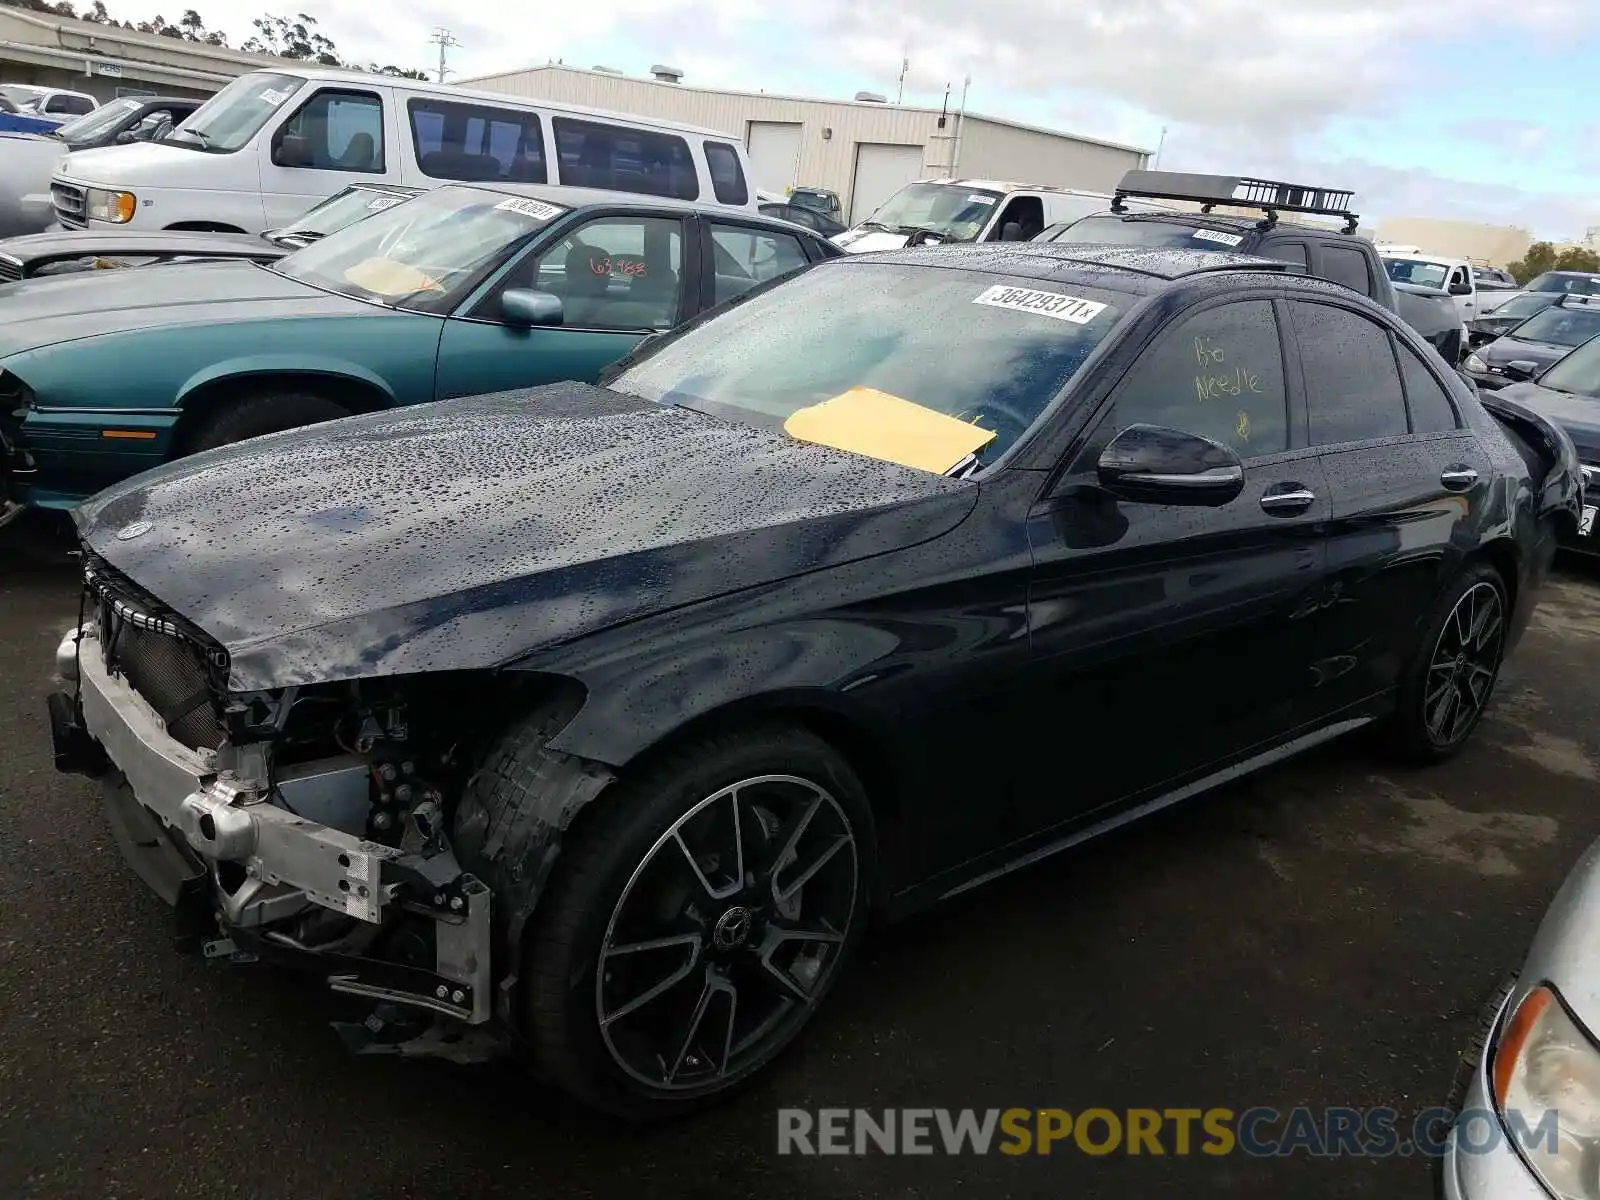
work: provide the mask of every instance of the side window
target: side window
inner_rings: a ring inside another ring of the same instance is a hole
[[[1319,250],[1324,276],[1334,282],[1371,297],[1373,285],[1367,257],[1361,251],[1348,247],[1324,243]]]
[[[1362,315],[1329,305],[1298,301],[1292,305],[1304,376],[1312,445],[1323,445],[1400,436],[1408,432],[1405,399],[1388,331]]]
[[[1244,458],[1267,455],[1288,449],[1288,416],[1281,341],[1272,303],[1266,299],[1219,305],[1182,320],[1145,352],[1121,384],[1111,419],[1111,434],[1133,424],[1151,424],[1198,434],[1229,445]]]
[[[713,224],[711,230],[715,268],[713,303],[721,303],[749,290],[759,284],[804,266],[809,262],[798,238],[776,232]]]
[[[687,141],[679,136],[625,126],[558,118],[552,120],[562,184],[608,189],[688,200],[699,198],[699,180]]]
[[[94,104],[86,98],[62,94],[50,96],[42,111],[49,113],[69,115],[85,115],[94,110]]]
[[[662,217],[615,216],[591,220],[541,253],[533,263],[531,272],[514,283],[554,294],[563,299],[565,327],[631,330],[665,330],[677,323],[683,256],[682,222]]]
[[[748,204],[749,192],[738,154],[732,146],[724,143],[706,141],[704,148],[716,198],[720,203],[732,205]]]
[[[1267,258],[1299,265],[1308,269],[1310,265],[1306,243],[1299,242],[1273,241],[1260,247],[1256,253]]]
[[[535,112],[420,98],[408,100],[408,116],[419,170],[430,178],[471,182],[545,183],[547,175],[543,137],[539,116]]]
[[[1448,282],[1450,287],[1468,283],[1468,277],[1465,268],[1458,266],[1451,271]]]
[[[382,102],[373,93],[324,90],[313,95],[273,136],[272,160],[275,165],[296,168],[369,173],[382,173],[385,169]]]
[[[1412,432],[1419,434],[1452,431],[1459,427],[1455,409],[1446,391],[1418,354],[1403,342],[1397,342],[1405,391],[1410,413]]]

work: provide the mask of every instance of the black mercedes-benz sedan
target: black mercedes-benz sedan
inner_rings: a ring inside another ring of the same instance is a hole
[[[680,1112],[748,1080],[789,1043],[825,999],[869,922],[952,896],[1225,781],[1372,723],[1411,761],[1443,760],[1469,738],[1536,601],[1558,538],[1578,522],[1580,481],[1571,441],[1536,414],[1505,404],[1498,420],[1412,329],[1364,297],[1265,260],[1223,253],[1012,242],[841,258],[772,282],[641,348],[596,386],[566,384],[359,416],[198,454],[113,487],[76,510],[85,564],[83,623],[62,641],[50,713],[59,767],[97,777],[120,849],[209,952],[284,960],[377,1007],[351,1042],[466,1059],[512,1046],[545,1078],[604,1110],[641,1118]]]
[[[1558,362],[1578,346],[1600,334],[1600,305],[1586,297],[1558,297],[1557,301],[1516,325],[1507,333],[1473,350],[1464,360],[1463,368],[1469,377],[1482,388],[1494,390],[1525,380]]]

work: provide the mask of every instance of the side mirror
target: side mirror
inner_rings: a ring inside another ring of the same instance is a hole
[[[1005,221],[1001,227],[999,241],[1019,241],[1023,240],[1021,223],[1017,221]]]
[[[1115,495],[1133,501],[1175,505],[1220,506],[1233,500],[1243,489],[1244,473],[1241,461],[1231,448],[1205,437],[1173,429],[1147,425],[1131,425],[1119,433],[1103,450],[1096,465],[1100,484]]]
[[[1473,288],[1471,284],[1467,282],[1457,282],[1449,286],[1448,291],[1451,296],[1464,296],[1473,294]]]
[[[137,130],[127,130],[118,134],[114,140],[118,144],[131,144],[141,139],[140,138]]]
[[[501,317],[507,324],[522,327],[545,326],[558,326],[564,323],[564,307],[561,299],[554,294],[530,289],[510,288],[503,292],[500,299]]]
[[[1539,365],[1529,360],[1515,360],[1504,364],[1502,371],[1507,378],[1517,382],[1531,380],[1539,373]]]

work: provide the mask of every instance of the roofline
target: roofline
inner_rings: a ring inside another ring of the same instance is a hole
[[[613,80],[618,79],[681,91],[691,91],[706,94],[789,101],[877,110],[889,110],[944,116],[946,110],[935,107],[837,99],[762,91],[755,92],[733,89],[712,88],[660,81],[652,78],[598,71],[556,63],[538,65],[471,77],[459,81],[464,85],[547,71],[562,71]],[[961,118],[1038,133],[1105,148],[1152,157],[1155,150],[986,115],[968,109]]]
[[[55,14],[44,14],[0,3],[0,14],[40,28],[97,40],[194,54],[198,57],[260,67],[297,61],[198,42],[191,42]],[[81,58],[83,53],[64,46],[33,46],[29,42],[18,45],[40,50],[61,50]],[[142,62],[137,64],[157,69],[174,69],[163,63]]]

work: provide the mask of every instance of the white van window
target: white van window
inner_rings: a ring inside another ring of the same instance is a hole
[[[43,111],[53,114],[63,114],[79,116],[93,112],[96,106],[93,100],[86,97],[62,93],[51,96],[45,103]]]
[[[308,169],[373,173],[385,171],[382,100],[373,93],[323,89],[314,95],[274,134],[272,160],[275,165]]]
[[[235,79],[198,108],[165,140],[165,144],[219,153],[234,152],[245,146],[278,110],[297,92],[305,86],[305,80],[292,76],[273,73],[253,73]]]
[[[732,205],[744,205],[748,203],[748,189],[738,154],[731,145],[718,142],[706,141],[703,147],[707,159],[716,199],[721,203]]]
[[[686,140],[680,136],[635,128],[556,117],[552,119],[562,184],[601,188],[694,201],[699,195],[699,177]]]
[[[423,174],[439,179],[533,183],[547,183],[543,138],[538,116],[533,112],[451,102],[432,98],[414,98],[407,102],[416,160]]]

